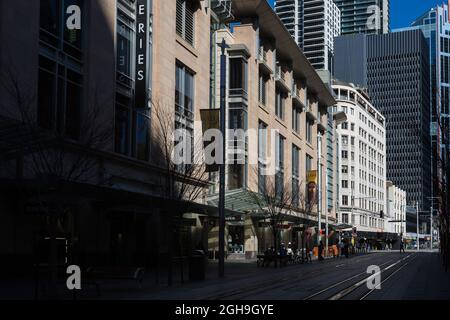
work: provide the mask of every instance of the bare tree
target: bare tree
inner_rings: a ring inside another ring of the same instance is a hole
[[[183,121],[188,122],[192,121],[192,130],[185,128],[176,128],[176,117],[181,115],[176,115],[174,106],[169,106],[158,100],[152,102],[152,114],[156,121],[154,129],[152,133],[154,143],[152,147],[153,162],[164,169],[163,182],[163,194],[166,199],[190,202],[198,201],[204,194],[205,188],[208,184],[209,174],[206,169],[203,153],[203,141],[201,137],[201,132],[195,132],[193,126],[193,118],[185,117]],[[189,155],[179,153],[177,147],[184,145],[183,152],[190,153]]]
[[[281,183],[277,183],[276,175],[267,175],[261,184],[261,192],[252,192],[252,197],[262,213],[269,221],[273,239],[274,248],[277,249],[280,243],[280,232],[282,228],[282,224],[287,214],[297,218],[307,220],[312,220],[317,208],[317,196],[310,197],[303,181],[298,182],[298,186],[294,186],[291,180]],[[303,231],[302,238],[302,248],[303,250],[305,245],[305,231]],[[257,169],[254,176],[258,176]],[[309,227],[308,224],[305,228]],[[302,256],[304,251],[302,250]]]
[[[293,197],[291,183],[277,181],[276,176],[274,175],[269,175],[265,177],[263,184],[264,192],[260,193],[252,192],[252,198],[270,224],[270,228],[272,232],[274,249],[277,249],[279,245],[281,226],[282,223],[285,219],[285,215],[290,213],[292,209]]]
[[[15,174],[10,176],[24,199],[31,201],[42,212],[50,242],[48,259],[50,267],[49,293],[51,297],[55,297],[56,291],[57,263],[57,249],[56,241],[57,231],[64,213],[68,207],[70,191],[65,189],[66,183],[80,183],[89,182],[97,184],[108,184],[108,178],[103,169],[101,157],[96,153],[106,147],[112,136],[112,124],[106,121],[103,117],[104,106],[112,102],[101,102],[97,94],[89,98],[83,113],[79,112],[77,131],[69,137],[63,126],[58,124],[55,116],[44,129],[37,116],[40,102],[37,96],[33,93],[35,88],[20,77],[20,73],[11,64],[8,68],[4,68],[0,74],[0,88],[2,92],[2,98],[0,104],[3,113],[0,117],[0,149],[2,156],[0,160],[6,167],[16,167]],[[35,182],[32,189],[25,188],[21,182],[25,179]],[[54,104],[55,108],[59,109],[64,106]],[[37,240],[36,232],[33,239]],[[52,94],[44,92],[40,94]]]
[[[163,169],[161,179],[162,195],[168,208],[169,226],[171,231],[177,228],[185,213],[189,213],[191,204],[200,200],[205,196],[208,185],[209,175],[204,162],[202,133],[194,131],[194,116],[187,111],[176,110],[175,106],[165,103],[159,99],[152,99],[152,114],[154,118],[154,127],[152,131],[152,156],[154,164]],[[172,263],[174,251],[175,242],[181,252],[183,248],[182,238],[179,234],[176,239],[171,232],[167,237],[168,255],[168,284],[172,286]],[[177,116],[179,124],[183,123],[184,127],[176,128]],[[184,147],[180,154],[180,146]]]

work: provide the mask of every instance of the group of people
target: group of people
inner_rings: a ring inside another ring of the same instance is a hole
[[[333,247],[333,256],[336,258],[343,258],[341,257],[349,258],[350,254],[363,253],[370,252],[375,246],[368,240],[364,238],[357,240],[353,237],[351,238],[346,238],[337,241],[336,245],[330,247]],[[287,246],[282,241],[277,252],[273,246],[265,251],[265,256],[275,256],[278,254],[282,257],[289,257],[290,259],[294,259],[301,256],[302,261],[308,263],[312,263],[313,249],[309,241],[306,244],[304,249],[298,249],[290,241]],[[324,255],[325,247],[322,240],[319,242],[317,255],[319,261],[324,260]],[[400,239],[400,252],[405,252],[403,239]],[[388,249],[392,249],[392,240],[390,243],[387,242]]]

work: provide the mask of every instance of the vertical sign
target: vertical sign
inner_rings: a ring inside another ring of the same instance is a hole
[[[146,108],[147,106],[147,55],[148,33],[148,11],[147,0],[137,0],[136,34],[136,65],[135,88],[135,107],[139,109]]]
[[[310,170],[312,171],[307,171],[307,201],[311,204],[315,204],[317,199],[316,198],[317,178],[317,171],[315,170]]]

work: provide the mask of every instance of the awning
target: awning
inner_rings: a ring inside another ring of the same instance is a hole
[[[260,209],[259,205],[254,201],[255,193],[252,192],[245,189],[235,189],[237,190],[226,191],[225,196],[225,205],[226,209],[242,213],[258,212]],[[208,205],[218,207],[219,203],[219,194],[214,194],[208,198]]]
[[[331,225],[330,227],[336,231],[351,231],[353,227],[353,226],[348,224],[343,223],[339,224]]]

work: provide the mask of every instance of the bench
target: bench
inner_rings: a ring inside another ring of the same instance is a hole
[[[97,293],[100,297],[100,280],[128,280],[135,281],[141,289],[145,271],[144,273],[144,268],[134,267],[88,267],[86,271],[84,278],[85,284],[90,284],[95,286],[97,290]]]

